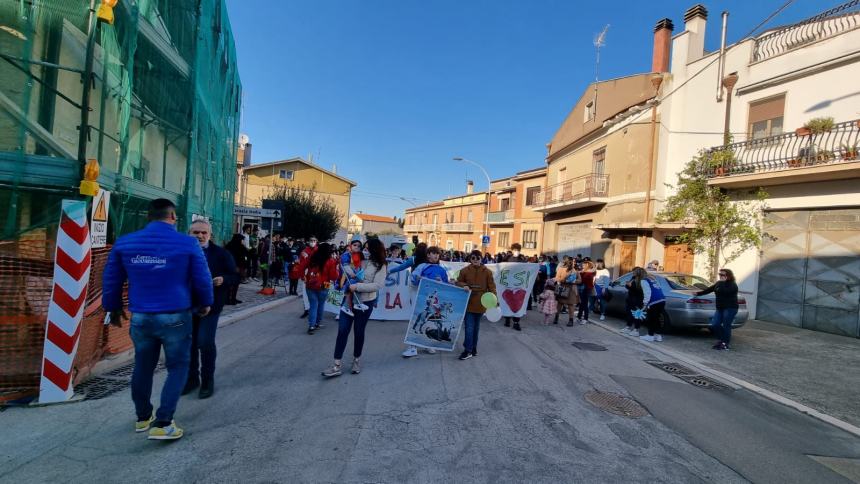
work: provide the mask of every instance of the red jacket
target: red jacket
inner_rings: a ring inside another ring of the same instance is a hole
[[[309,290],[317,290],[328,289],[334,281],[338,279],[339,275],[339,270],[337,261],[333,259],[328,259],[321,270],[317,267],[311,267],[309,264],[310,258],[302,260],[298,265],[301,267],[301,278],[305,281],[306,285]]]

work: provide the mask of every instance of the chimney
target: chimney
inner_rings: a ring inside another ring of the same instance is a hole
[[[474,182],[471,180],[467,180],[466,189],[466,193],[469,194],[473,194],[474,190]]]
[[[689,40],[687,56],[687,62],[691,62],[699,59],[704,56],[704,49],[705,33],[707,21],[707,10],[702,4],[697,4],[687,10],[684,17],[685,25],[685,29],[689,34]]]
[[[252,157],[252,144],[249,142],[245,144],[244,150],[243,163],[243,167],[247,167],[251,165]]]
[[[672,21],[668,17],[657,22],[654,31],[653,50],[652,67],[651,71],[656,73],[669,72],[669,64],[672,32],[674,28]]]

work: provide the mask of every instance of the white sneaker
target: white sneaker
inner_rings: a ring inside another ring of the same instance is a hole
[[[354,316],[354,314],[347,306],[343,306],[339,309],[343,312],[349,316]]]
[[[621,333],[625,335],[629,335],[630,333],[630,328],[626,326],[620,330],[620,334]]]
[[[584,325],[588,323],[587,319],[579,319],[579,323],[580,325]]]
[[[365,311],[369,309],[367,305],[360,301],[356,298],[356,302],[354,302],[353,307],[353,308],[361,311]]]
[[[643,336],[639,336],[639,339],[643,341],[650,342],[654,342],[655,340],[654,336],[646,335],[641,335]]]
[[[600,321],[604,321],[605,319],[605,315],[601,315],[599,319]]]
[[[663,340],[663,339],[662,335],[658,334],[655,334],[654,337],[653,336],[655,342],[662,342]]]
[[[406,358],[417,356],[418,354],[417,348],[413,346],[409,346],[406,350],[402,352],[402,356]]]
[[[629,335],[635,337],[639,337],[640,335],[639,330],[635,328],[630,328],[628,332]]]
[[[433,348],[425,348],[425,351],[429,354],[435,354],[438,352]]]

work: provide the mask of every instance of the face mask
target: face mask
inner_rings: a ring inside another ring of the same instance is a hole
[[[313,248],[314,247],[318,244],[317,243],[316,241],[311,241],[309,244],[309,246]]]
[[[370,257],[370,252],[367,250],[363,250],[363,254],[365,259],[369,259]]]
[[[520,252],[518,251],[513,251],[513,255],[514,257],[518,257],[520,254]]]

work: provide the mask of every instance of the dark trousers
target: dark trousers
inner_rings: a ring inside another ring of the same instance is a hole
[[[192,317],[189,310],[175,313],[134,313],[131,318],[130,335],[134,345],[135,353],[134,358],[135,362],[131,382],[131,391],[138,420],[148,420],[154,408],[150,402],[154,373],[163,346],[168,375],[162,388],[160,406],[155,414],[157,427],[168,425],[172,419],[187,378],[189,363],[189,353],[192,337]]]
[[[289,294],[292,295],[297,295],[297,293],[298,279],[294,279],[290,278],[289,281]]]
[[[579,302],[578,307],[577,318],[581,319],[588,320],[589,316],[589,300],[592,289],[588,288],[584,284],[579,287]]]
[[[646,323],[648,331],[648,335],[652,336],[656,333],[662,333],[662,314],[665,307],[665,302],[661,302],[652,305],[647,308]]]
[[[717,309],[711,321],[711,327],[717,337],[728,346],[731,340],[732,324],[738,311],[738,308]]]
[[[468,352],[475,352],[477,348],[479,330],[481,318],[483,317],[483,313],[466,312],[464,319],[464,329],[465,333],[464,338],[464,350]]]
[[[193,327],[190,363],[188,381],[210,381],[214,378],[215,366],[217,351],[215,340],[216,333],[220,311],[216,313],[210,312],[207,316],[203,317],[195,315],[193,318]]]
[[[342,311],[339,314],[339,325],[334,354],[335,360],[341,360],[346,347],[348,338],[351,330],[353,330],[353,337],[354,347],[353,354],[354,358],[359,358],[362,353],[364,343],[366,326],[374,307],[370,305],[369,309],[363,311],[352,308],[354,316],[350,316]]]
[[[235,284],[231,285],[228,290],[228,292],[227,303],[234,304],[236,303],[239,286],[238,282]]]

